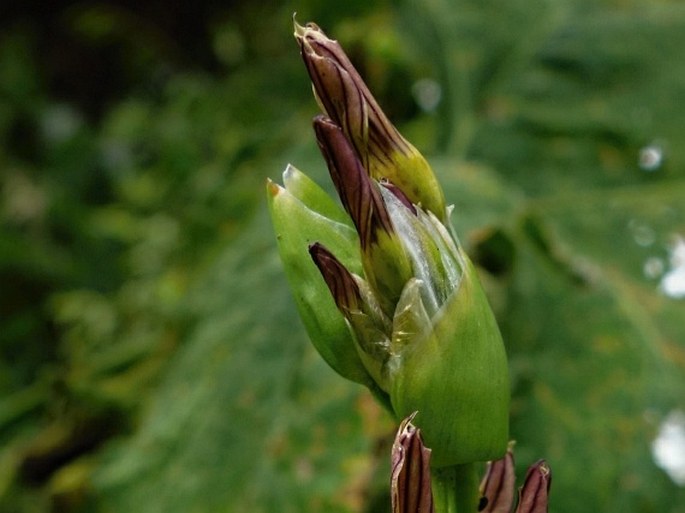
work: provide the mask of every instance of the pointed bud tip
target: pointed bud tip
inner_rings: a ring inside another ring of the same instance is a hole
[[[328,39],[320,28],[317,24],[313,22],[308,22],[304,24],[306,25],[301,25],[297,22],[296,17],[297,13],[295,12],[293,15],[293,22],[294,32],[293,34],[296,40],[301,44],[308,37],[319,37],[324,39]]]
[[[335,262],[335,258],[320,242],[315,242],[308,245],[308,251],[313,261],[318,268],[321,274],[329,287],[330,288],[329,278],[332,272],[331,262]]]
[[[540,459],[530,466],[527,473],[527,478],[536,476],[541,478],[545,480],[547,489],[549,489],[551,482],[551,468],[544,459]]]
[[[327,251],[324,246],[320,243],[319,242],[315,242],[308,245],[308,250],[313,259],[317,259],[318,255],[323,253],[327,253]]]
[[[391,491],[392,513],[434,512],[431,482],[431,473],[430,466],[431,450],[424,445],[420,430],[412,424],[412,420],[416,416],[416,412],[403,420],[399,427],[392,447],[391,464]]]
[[[333,254],[322,244],[318,242],[315,242],[308,245],[308,251],[312,259],[319,269],[321,273],[329,284],[329,279],[335,278],[339,275],[349,275],[349,273]]]
[[[541,474],[546,477],[550,476],[551,472],[551,469],[545,460],[541,460],[538,465],[538,469]]]
[[[282,192],[285,189],[273,181],[271,179],[267,178],[266,186],[267,190],[267,192],[271,197],[275,197]]]
[[[357,309],[361,300],[359,288],[352,275],[338,259],[324,246],[318,242],[308,245],[309,254],[319,270],[325,282],[328,287],[339,310],[344,312]]]
[[[296,39],[302,38],[305,32],[305,27],[299,24],[296,19],[297,13],[298,12],[294,12],[292,17],[294,29],[294,35]]]
[[[327,133],[340,132],[342,135],[342,129],[332,120],[324,114],[318,114],[312,119],[312,123],[315,131],[317,135]]]
[[[290,180],[297,171],[297,169],[289,163],[288,163],[285,169],[282,174],[282,178],[285,185]]]

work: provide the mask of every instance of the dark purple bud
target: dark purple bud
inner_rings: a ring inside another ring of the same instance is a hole
[[[313,85],[316,97],[325,114],[337,124],[348,139],[366,171],[375,179],[387,178],[400,187],[414,204],[421,204],[424,209],[432,212],[444,222],[446,214],[444,198],[441,188],[428,163],[416,148],[405,140],[384,114],[362,79],[337,41],[328,38],[317,25],[310,23],[303,27],[295,23],[295,37],[300,47],[302,56]]]
[[[392,166],[392,153],[396,151],[410,153],[413,149],[403,138],[382,111],[361,77],[337,41],[328,38],[315,23],[308,23],[304,28],[296,24],[295,36],[300,46],[303,59],[318,99],[328,117],[338,124],[350,139],[367,170],[370,158]]]
[[[393,513],[432,513],[434,510],[431,484],[430,465],[431,450],[425,447],[419,430],[411,422],[415,413],[404,420],[399,427],[392,449],[391,470],[391,496]]]
[[[318,144],[326,161],[333,181],[345,209],[353,220],[359,234],[362,247],[365,248],[376,239],[376,233],[379,229],[391,233],[393,229],[389,216],[377,185],[367,174],[353,148],[338,125],[324,116],[316,116],[313,123]]]
[[[514,500],[515,480],[515,470],[513,454],[509,447],[504,457],[495,461],[489,462],[485,475],[480,485],[481,500],[478,510],[484,513],[510,513],[513,507]]]
[[[547,513],[548,509],[548,499],[551,482],[551,470],[544,460],[540,460],[529,467],[526,475],[524,484],[519,490],[519,502],[515,513]]]
[[[317,242],[309,246],[309,253],[319,270],[331,293],[337,306],[343,313],[359,309],[361,301],[359,287],[351,274],[335,256],[321,244]]]

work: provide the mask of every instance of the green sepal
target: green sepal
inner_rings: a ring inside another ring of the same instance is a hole
[[[437,468],[479,461],[499,459],[506,452],[508,439],[509,389],[507,361],[503,342],[493,314],[473,266],[464,253],[465,272],[458,288],[433,320],[433,329],[428,335],[418,339],[401,353],[398,371],[393,375],[390,395],[393,408],[399,420],[418,410],[415,424],[421,428],[427,445],[433,449],[432,465]]]
[[[307,207],[311,210],[325,217],[354,229],[354,226],[351,219],[341,206],[336,202],[315,182],[305,174],[289,163],[283,173],[283,184],[286,190],[302,202]]]
[[[314,242],[320,242],[330,249],[351,272],[361,273],[358,250],[359,244],[356,232],[347,224],[332,220],[309,207],[320,208],[326,213],[325,192],[312,182],[308,183],[298,174],[298,184],[306,184],[295,189],[301,196],[297,197],[287,189],[268,180],[267,187],[267,198],[280,255],[297,308],[312,343],[327,363],[340,375],[352,381],[372,387],[374,382],[363,365],[354,345],[351,333],[342,314],[337,308],[328,288],[308,253],[308,246]]]

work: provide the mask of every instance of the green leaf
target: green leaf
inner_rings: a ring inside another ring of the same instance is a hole
[[[350,229],[354,229],[351,219],[339,205],[320,187],[311,179],[292,165],[288,165],[283,174],[283,185],[287,191],[304,204],[308,209],[336,222],[348,226]]]

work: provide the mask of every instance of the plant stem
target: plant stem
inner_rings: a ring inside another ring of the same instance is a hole
[[[434,469],[432,473],[432,485],[435,513],[477,513],[479,498],[479,484],[478,463],[470,463],[439,469]]]

